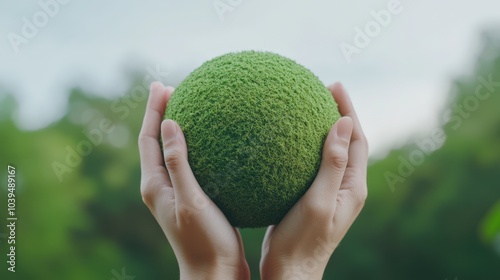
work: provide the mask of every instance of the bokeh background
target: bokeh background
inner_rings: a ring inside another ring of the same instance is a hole
[[[0,231],[0,279],[178,279],[178,269],[175,257],[161,230],[142,202],[139,192],[140,168],[136,141],[143,116],[149,83],[155,80],[174,86],[204,61],[227,52],[252,49],[271,51],[290,57],[313,71],[326,85],[341,80],[350,93],[370,143],[369,195],[365,208],[333,256],[324,279],[500,279],[500,4],[497,0],[431,1],[390,0],[362,1],[267,1],[259,0],[131,1],[26,0],[0,2]],[[16,273],[7,272],[7,167],[14,164],[17,172]],[[264,229],[243,229],[242,233],[253,279],[259,279],[258,265]]]

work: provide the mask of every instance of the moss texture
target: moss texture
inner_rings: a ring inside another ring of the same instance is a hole
[[[340,116],[331,94],[313,73],[290,59],[268,52],[245,51],[237,53],[230,53],[210,60],[194,71],[177,87],[170,100],[165,113],[165,117],[176,121],[183,130],[187,142],[189,162],[196,178],[203,189],[223,212],[234,227],[259,227],[278,223],[310,186],[318,171],[324,141],[332,125]]]

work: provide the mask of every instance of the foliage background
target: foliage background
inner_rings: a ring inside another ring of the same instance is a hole
[[[34,131],[19,130],[12,118],[17,106],[11,93],[0,89],[0,186],[0,222],[6,219],[6,166],[11,163],[17,170],[17,271],[14,276],[5,269],[6,257],[5,228],[0,229],[1,262],[0,279],[111,279],[125,268],[126,274],[137,279],[178,279],[178,269],[174,255],[166,239],[142,201],[139,192],[140,168],[136,141],[145,107],[146,96],[133,95],[135,88],[143,86],[138,74],[131,72],[131,79],[137,79],[133,87],[121,98],[105,99],[94,93],[75,88],[69,92],[68,110],[64,117],[47,127]],[[452,85],[447,105],[442,111],[446,141],[437,149],[429,153],[408,176],[402,176],[398,169],[411,154],[423,150],[413,142],[392,150],[384,159],[371,159],[368,176],[369,196],[365,208],[330,261],[324,279],[498,279],[500,272],[500,88],[496,87],[486,100],[479,101],[476,109],[467,111],[468,117],[462,117],[458,106],[465,106],[480,83],[479,77],[500,81],[500,35],[496,32],[486,32],[482,37],[483,46],[473,73],[450,81]],[[110,119],[115,130],[104,134],[102,143],[92,146],[92,151],[58,180],[53,168],[54,162],[65,163],[69,147],[73,149],[88,138],[84,135],[96,129],[104,118]],[[243,234],[247,256],[254,279],[258,279],[258,266],[263,229],[243,229]],[[387,181],[388,172],[401,176],[401,180],[393,184]],[[431,135],[415,135],[416,140],[430,139]],[[449,117],[460,117],[460,125],[455,125]]]

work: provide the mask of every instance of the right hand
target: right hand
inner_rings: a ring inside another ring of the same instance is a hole
[[[360,212],[367,196],[366,174],[368,155],[368,144],[348,95],[340,83],[328,87],[339,107],[339,111],[343,117],[335,123],[326,139],[323,149],[321,165],[316,178],[311,186],[301,199],[292,208],[277,226],[270,226],[267,231],[262,246],[262,254],[260,266],[261,272],[261,279],[285,279],[289,280],[304,279],[321,279],[330,257]]]

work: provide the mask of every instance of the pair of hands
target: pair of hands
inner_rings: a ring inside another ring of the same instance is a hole
[[[174,251],[178,260],[181,279],[250,279],[250,271],[246,261],[241,237],[238,229],[231,226],[221,211],[208,197],[199,186],[188,163],[187,145],[180,127],[172,120],[163,120],[165,109],[174,89],[156,82],[151,85],[150,94],[142,127],[139,138],[139,146],[141,162],[141,193],[144,201],[162,228]],[[339,107],[342,118],[335,123],[328,135],[323,148],[321,165],[316,178],[309,189],[300,200],[296,203],[279,224],[268,228],[263,242],[260,269],[262,279],[321,279],[330,257],[362,209],[367,195],[366,176],[368,153],[368,144],[348,95],[340,83],[328,87]],[[163,142],[163,156],[158,142],[160,131]]]

